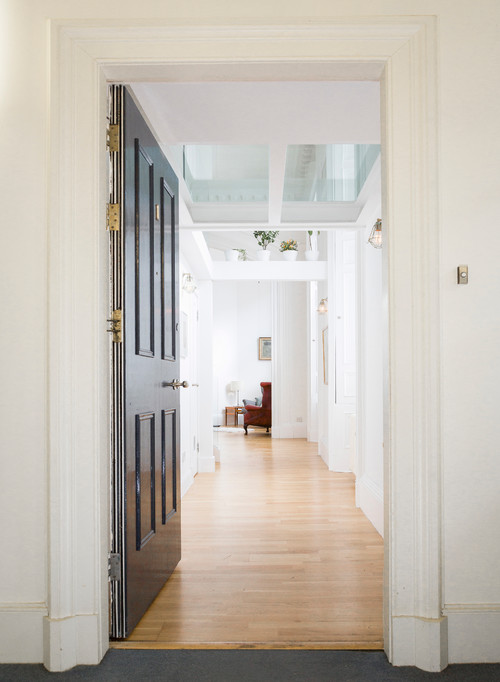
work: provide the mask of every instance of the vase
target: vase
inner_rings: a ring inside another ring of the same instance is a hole
[[[282,252],[283,259],[287,261],[295,261],[297,257],[297,253],[299,253],[295,250],[286,250]]]
[[[237,250],[233,249],[227,249],[229,250],[225,250],[225,257],[226,261],[237,261],[239,256],[239,252]]]
[[[263,249],[262,250],[258,250],[256,253],[256,259],[259,261],[266,261],[270,260],[271,252]]]
[[[304,256],[305,254],[305,259],[308,261],[314,261],[318,260],[319,256],[319,251],[317,250],[306,250]]]

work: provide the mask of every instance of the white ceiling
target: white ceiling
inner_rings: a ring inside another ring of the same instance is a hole
[[[204,215],[195,207],[191,208],[189,194],[181,181],[181,194],[187,205],[188,211],[181,211],[181,227],[201,227],[205,230],[263,229],[270,228],[292,229],[296,226],[282,224],[282,198],[287,144],[326,144],[343,143],[380,144],[380,106],[379,83],[370,81],[343,82],[321,81],[283,81],[279,82],[206,82],[134,83],[131,87],[138,103],[177,172],[182,179],[178,144],[267,144],[270,151],[269,204],[267,220],[252,220],[251,208],[239,207],[241,218],[236,219],[234,211],[224,214],[223,207],[208,206]],[[309,224],[329,224],[346,220],[340,212],[336,218],[330,206],[327,221],[318,214],[311,213]],[[213,234],[214,248],[220,248],[221,239]],[[306,222],[297,225],[298,230],[307,228]],[[205,233],[210,247],[210,233]]]
[[[133,85],[133,91],[155,130],[160,142],[166,145],[189,144],[268,144],[274,147],[289,144],[380,143],[379,82],[223,82],[219,83],[138,83]]]

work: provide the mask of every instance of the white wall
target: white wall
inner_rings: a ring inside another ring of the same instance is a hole
[[[497,0],[484,0],[480,3],[409,0],[403,4],[395,0],[317,0],[311,4],[300,0],[255,0],[251,6],[227,0],[194,0],[190,3],[123,0],[39,0],[13,0],[3,3],[0,84],[2,129],[10,131],[2,139],[2,288],[2,400],[0,517],[9,521],[2,526],[3,557],[0,568],[0,596],[1,660],[40,661],[42,648],[41,622],[49,601],[48,580],[57,581],[47,573],[48,517],[62,497],[49,501],[48,452],[63,446],[63,453],[72,453],[73,443],[54,443],[47,418],[47,395],[53,400],[61,383],[48,387],[48,325],[71,291],[56,291],[49,312],[46,282],[54,263],[61,259],[57,237],[48,247],[48,234],[57,216],[67,231],[74,216],[47,214],[49,145],[49,131],[51,76],[47,67],[50,50],[47,19],[62,17],[91,20],[119,15],[123,23],[140,16],[142,22],[204,24],[216,21],[250,23],[264,22],[307,25],[335,19],[366,22],[366,17],[437,16],[439,199],[441,284],[434,294],[440,299],[442,364],[437,390],[441,398],[440,447],[433,457],[442,457],[443,493],[439,500],[444,518],[441,587],[444,614],[449,618],[449,661],[500,660],[497,632],[500,627],[500,545],[498,538],[500,460],[498,456],[500,385],[498,298],[500,294],[497,259],[500,248],[498,179],[500,175],[499,90],[493,84],[500,67],[499,8]],[[87,272],[80,267],[90,255],[87,242],[73,244],[67,260],[76,281],[83,278],[94,293],[105,250]],[[88,528],[83,530],[72,558],[80,557],[79,575],[94,578],[99,557],[86,554]],[[77,614],[99,614],[99,595],[86,592],[84,580],[78,582]],[[468,263],[471,282],[465,287],[456,285],[456,265]],[[95,374],[95,348],[78,348],[80,359]],[[72,399],[81,399],[83,386],[74,384],[71,372],[62,378]],[[93,500],[94,524],[106,510]],[[89,296],[85,305],[100,309],[100,301]],[[57,376],[58,360],[52,352],[52,377]],[[69,156],[65,168],[74,172],[77,162]],[[50,337],[52,351],[58,338]],[[95,327],[95,337],[105,330]],[[102,307],[103,327],[107,311]],[[92,501],[93,488],[85,498]],[[419,248],[418,232],[413,244]],[[104,161],[99,172],[106,174]]]
[[[198,369],[199,363],[198,353],[199,333],[198,311],[199,307],[198,292],[188,293],[180,288],[180,324],[181,336],[180,350],[180,380],[189,382],[189,388],[180,390],[181,437],[180,442],[181,492],[182,497],[192,484],[198,469],[199,427],[199,387],[200,381]],[[185,257],[181,252],[179,271],[181,283],[183,273],[191,273],[192,269]]]
[[[260,381],[271,381],[272,362],[258,359],[258,337],[272,337],[271,285],[269,282],[233,281],[230,282],[214,282],[213,287],[214,302],[213,335],[214,377],[213,416],[214,424],[224,425],[224,407],[236,404],[236,394],[227,390],[231,381],[241,381],[240,399],[252,399],[261,395]]]
[[[274,341],[273,358],[273,438],[307,438],[308,398],[308,309],[307,282],[276,282],[273,287],[273,337]]]
[[[383,450],[383,344],[385,317],[383,307],[382,276],[382,250],[373,248],[367,241],[374,223],[380,216],[380,207],[378,206],[366,215],[366,228],[358,233],[358,288],[360,294],[358,298],[359,343],[358,360],[358,425],[357,432],[358,466],[356,482],[356,502],[371,521],[379,533],[383,534],[383,473],[384,469]]]

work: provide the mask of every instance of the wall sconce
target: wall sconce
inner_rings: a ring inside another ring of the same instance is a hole
[[[322,298],[320,301],[317,311],[320,314],[324,314],[328,313],[328,298]]]
[[[186,293],[191,294],[196,291],[197,287],[193,276],[189,273],[184,273],[182,277],[182,288]]]
[[[373,247],[378,249],[382,248],[382,220],[378,219],[375,223],[371,231],[368,241]]]

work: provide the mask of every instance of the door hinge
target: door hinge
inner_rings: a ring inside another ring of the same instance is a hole
[[[107,133],[107,148],[110,153],[117,152],[119,151],[120,131],[119,124],[110,124]]]
[[[110,581],[121,581],[121,555],[117,553],[110,553],[108,556],[108,576]]]
[[[117,202],[116,204],[107,204],[106,226],[109,231],[119,231],[120,219],[120,206]]]
[[[122,313],[121,309],[117,309],[112,311],[111,318],[106,321],[110,322],[111,328],[107,330],[110,333],[112,333],[112,339],[114,343],[121,343],[122,339]]]

